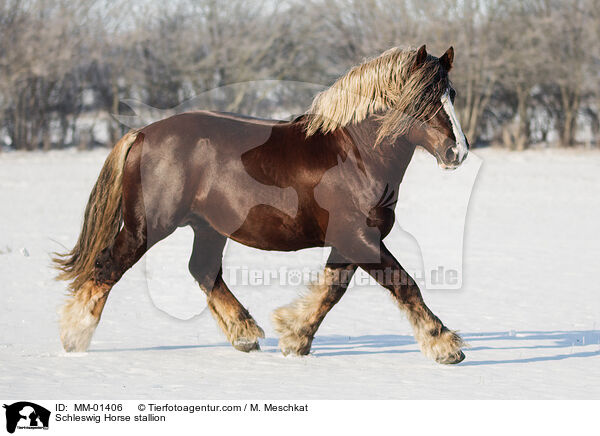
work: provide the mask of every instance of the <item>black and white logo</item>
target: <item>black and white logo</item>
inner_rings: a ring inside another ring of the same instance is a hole
[[[6,410],[6,428],[9,433],[14,433],[16,429],[48,429],[51,412],[45,408],[34,403],[22,401],[23,402],[17,402],[10,405],[2,405]]]

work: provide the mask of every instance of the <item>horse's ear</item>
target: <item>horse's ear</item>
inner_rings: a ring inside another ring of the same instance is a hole
[[[417,51],[415,59],[415,62],[413,66],[413,71],[421,67],[427,58],[426,46],[424,43]]]
[[[442,66],[445,70],[449,72],[451,69],[453,64],[454,54],[454,50],[452,46],[450,46],[447,51],[443,54],[439,61]]]

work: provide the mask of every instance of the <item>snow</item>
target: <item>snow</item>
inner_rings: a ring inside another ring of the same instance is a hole
[[[63,353],[58,336],[57,313],[65,294],[64,284],[54,281],[48,254],[75,243],[85,204],[107,150],[0,154],[0,298],[0,393],[11,398],[135,399],[139,398],[202,399],[503,399],[600,398],[600,289],[598,278],[600,203],[600,153],[583,150],[551,150],[515,153],[494,148],[474,151],[483,161],[471,196],[464,233],[463,281],[461,290],[424,290],[424,299],[449,328],[458,329],[470,345],[462,365],[440,366],[420,354],[406,319],[384,289],[363,280],[351,288],[325,320],[317,334],[310,357],[282,357],[270,320],[272,310],[293,300],[305,288],[297,285],[279,286],[277,281],[265,286],[236,283],[231,289],[266,331],[261,352],[245,354],[232,349],[205,308],[204,297],[186,269],[191,245],[190,231],[183,228],[157,246],[124,277],[113,290],[88,353]],[[319,248],[286,254],[261,252],[231,242],[226,249],[225,267],[276,268],[288,266],[320,270],[324,254]],[[409,197],[435,189],[426,178],[435,161],[426,153],[416,153],[401,193]],[[418,247],[396,229],[385,241],[409,271],[422,268]],[[422,246],[436,246],[433,238],[419,241]],[[396,211],[406,211],[400,202]]]

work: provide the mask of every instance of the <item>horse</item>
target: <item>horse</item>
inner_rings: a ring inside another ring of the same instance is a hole
[[[450,330],[425,304],[419,288],[383,242],[394,223],[399,186],[416,147],[420,145],[435,157],[440,168],[455,169],[466,159],[469,146],[453,108],[455,92],[448,76],[453,64],[454,50],[451,46],[440,58],[427,53],[425,45],[417,49],[393,48],[350,69],[331,86],[316,96],[307,112],[290,121],[263,120],[229,113],[198,111],[182,113],[126,133],[109,153],[88,201],[79,238],[71,251],[53,257],[60,279],[69,282],[70,296],[60,312],[60,336],[65,351],[86,351],[113,285],[155,244],[181,226],[191,226],[195,235],[188,269],[206,295],[208,307],[230,343],[239,351],[259,350],[259,338],[265,337],[262,329],[232,293],[222,277],[222,253],[228,238],[261,250],[294,251],[312,247],[331,247],[323,279],[310,287],[309,293],[291,304],[275,310],[272,317],[282,354],[308,355],[315,334],[324,317],[343,296],[355,271],[360,267],[387,289],[406,313],[423,354],[442,364],[454,364],[464,360],[463,341],[456,331]]]

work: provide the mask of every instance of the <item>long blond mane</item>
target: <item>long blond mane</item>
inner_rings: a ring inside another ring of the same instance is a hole
[[[354,67],[347,73],[341,77],[329,88],[316,96],[309,110],[305,130],[308,137],[318,132],[326,134],[345,126],[362,121],[373,113],[381,120],[375,145],[387,137],[393,140],[404,134],[416,123],[426,121],[435,115],[435,108],[439,108],[440,100],[448,85],[447,75],[442,74],[441,67],[438,59],[428,54],[424,65],[414,69],[417,51],[413,49],[401,49],[396,47],[388,50],[379,56]]]

